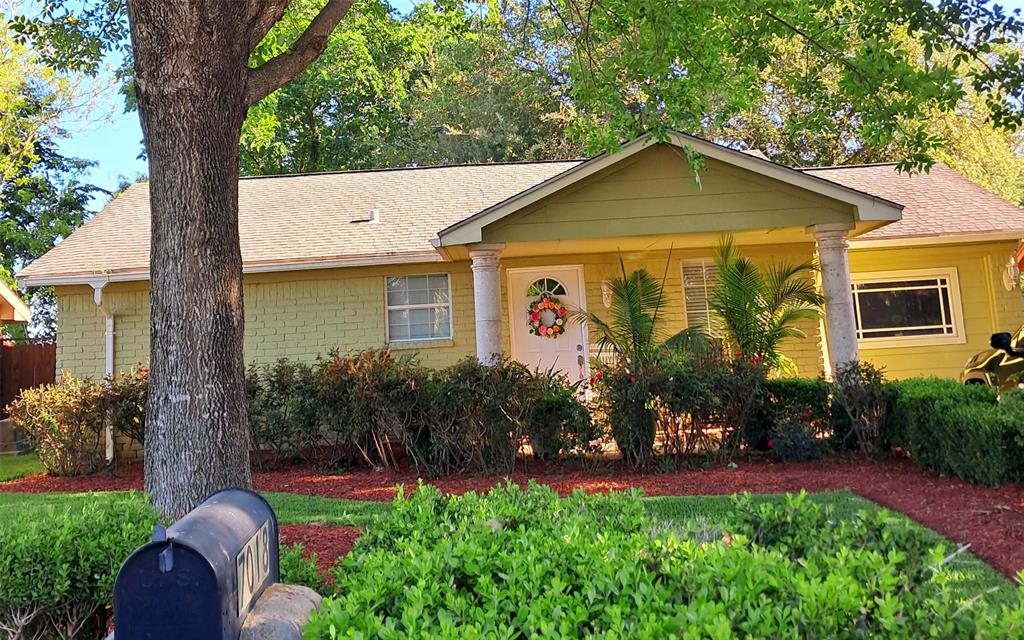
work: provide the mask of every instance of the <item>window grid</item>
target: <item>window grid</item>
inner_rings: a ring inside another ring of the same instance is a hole
[[[855,281],[852,285],[858,340],[880,340],[907,338],[951,337],[957,336],[957,324],[953,312],[952,295],[949,277],[940,275],[924,277],[894,274],[884,279],[866,279]],[[907,291],[935,291],[938,304],[941,323],[895,325],[886,327],[864,328],[861,297],[864,294],[874,294],[900,292]],[[891,282],[892,286],[884,286]]]
[[[451,305],[451,286],[449,273],[437,273],[411,276],[390,276],[385,278],[385,317],[387,343],[418,342],[437,340],[450,340],[453,336]],[[403,283],[404,287],[395,291],[400,296],[403,292],[408,300],[410,292],[426,292],[429,298],[432,294],[435,302],[391,303],[392,285]],[[431,328],[428,335],[413,335],[412,327],[420,323],[412,322],[413,311],[431,310],[428,324]],[[396,323],[392,317],[393,313],[400,314],[406,311],[407,319],[401,323]],[[444,279],[443,287],[431,286],[432,279]],[[425,288],[413,289],[410,284],[415,283],[425,283]],[[398,327],[403,327],[408,335],[394,335],[403,333]],[[436,331],[439,325],[446,330]],[[438,294],[442,294],[441,300],[437,300]]]

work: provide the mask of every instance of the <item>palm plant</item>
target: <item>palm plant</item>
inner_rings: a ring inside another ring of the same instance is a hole
[[[665,329],[661,312],[664,299],[664,277],[660,282],[644,268],[628,273],[620,257],[621,276],[613,279],[608,284],[611,293],[610,318],[606,321],[593,312],[578,311],[573,314],[575,320],[586,323],[597,334],[598,356],[610,349],[614,352],[620,364],[631,370],[636,371],[653,362],[666,351],[675,352],[682,350],[693,352],[703,352],[707,347],[707,337],[701,328],[688,328],[673,334]]]
[[[777,372],[793,370],[793,362],[779,351],[781,341],[792,338],[804,338],[805,334],[795,325],[802,321],[819,319],[824,299],[818,292],[812,276],[816,269],[814,263],[806,262],[797,264],[775,263],[763,271],[740,254],[731,238],[725,238],[716,250],[714,259],[718,270],[718,279],[712,291],[710,306],[720,319],[728,341],[738,351],[751,358],[759,358],[772,370]]]

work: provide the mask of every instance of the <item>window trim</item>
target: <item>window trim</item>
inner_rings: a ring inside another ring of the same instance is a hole
[[[452,278],[449,272],[423,273],[386,275],[382,278],[385,334],[385,344],[389,345],[393,344],[400,345],[420,343],[449,342],[454,341],[455,331],[454,300],[452,296]],[[394,310],[431,309],[447,307],[449,312],[449,334],[445,336],[422,338],[392,339],[390,333],[389,311]],[[429,303],[391,306],[388,302],[388,290],[387,286],[389,278],[429,277],[427,276],[446,276],[448,299],[447,304]]]
[[[966,343],[958,271],[956,267],[939,267],[935,268],[891,271],[859,272],[851,272],[851,285],[857,284],[894,282],[917,279],[946,278],[948,284],[950,318],[954,333],[945,335],[937,335],[869,337],[857,337],[857,343],[860,349],[879,349],[903,347],[934,346]],[[859,309],[854,292],[851,287],[851,300],[855,317],[855,330],[860,333]]]

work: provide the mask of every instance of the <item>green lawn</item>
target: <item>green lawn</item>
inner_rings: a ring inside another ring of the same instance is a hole
[[[0,482],[18,479],[44,470],[35,454],[31,452],[12,456],[0,456]]]
[[[374,516],[386,513],[391,508],[388,503],[364,502],[280,493],[265,493],[266,497],[273,507],[281,524],[298,524],[319,523],[335,525],[361,526],[370,523]],[[120,499],[126,494],[119,492],[107,493],[47,494],[0,493],[0,522],[26,517],[51,508],[76,509],[86,501],[111,501]],[[991,590],[995,592],[985,598],[993,602],[1014,600],[1018,597],[1011,582],[982,561],[969,554],[964,554],[957,561],[957,570],[953,586],[964,599]],[[671,523],[680,522],[695,517],[704,517],[713,522],[731,508],[731,498],[727,496],[704,496],[700,497],[661,497],[644,499],[648,509],[657,519]],[[811,494],[810,499],[822,505],[831,505],[838,518],[848,517],[861,510],[880,510],[879,506],[848,491]],[[945,542],[951,551],[955,547],[936,533],[926,530],[936,543]],[[780,495],[755,496],[754,500],[777,501],[784,498]]]

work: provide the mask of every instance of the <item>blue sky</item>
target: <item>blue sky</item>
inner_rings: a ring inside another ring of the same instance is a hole
[[[147,173],[146,163],[138,158],[142,148],[141,144],[142,136],[137,113],[122,113],[123,100],[119,94],[111,93],[105,97],[100,110],[112,113],[110,121],[88,127],[71,127],[74,133],[60,144],[63,154],[97,161],[97,165],[90,172],[88,179],[99,186],[109,190],[115,189],[123,177],[133,181],[135,176]],[[403,13],[409,12],[416,0],[391,0],[391,4]],[[1005,0],[999,4],[1009,9],[1016,8],[1024,9],[1024,0]]]

